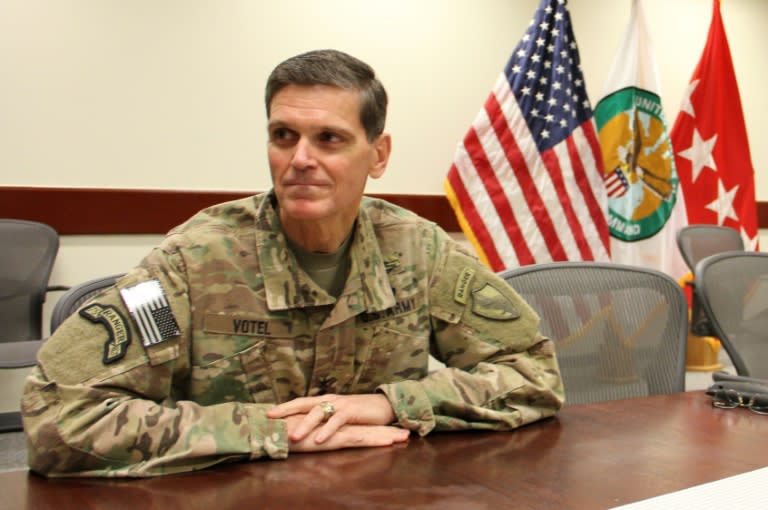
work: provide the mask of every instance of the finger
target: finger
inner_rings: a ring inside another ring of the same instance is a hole
[[[293,441],[301,441],[314,430],[322,424],[325,415],[322,409],[318,405],[312,407],[301,422],[297,426],[294,430],[289,433],[289,438]]]
[[[306,414],[320,401],[315,397],[300,397],[280,404],[272,408],[267,411],[267,417],[272,418],[284,418],[284,417],[296,414]]]
[[[387,426],[377,426],[373,441],[375,441],[374,446],[386,446],[394,444],[406,442],[410,435],[410,431],[406,429],[402,429],[397,427]]]
[[[407,441],[411,431],[397,427],[387,426],[371,426],[355,427],[342,429],[334,438],[342,441],[342,447],[364,447],[387,446]],[[333,444],[333,441],[328,443]]]
[[[280,404],[272,408],[267,411],[267,417],[275,419],[282,418],[296,414],[302,414],[301,410],[303,407],[294,401],[290,401],[285,403]]]
[[[393,434],[393,444],[396,443],[401,443],[405,442],[409,439],[410,435],[410,430],[405,429],[401,429],[399,433],[397,433]]]
[[[398,427],[389,426],[347,425],[340,429],[326,441],[320,444],[315,441],[313,436],[300,441],[291,441],[290,450],[307,452],[316,451],[335,450],[345,448],[373,447],[390,446],[407,442],[409,435],[409,431]]]
[[[321,444],[325,442],[343,426],[347,421],[344,414],[337,411],[330,419],[322,425],[315,437],[315,441],[317,444]]]

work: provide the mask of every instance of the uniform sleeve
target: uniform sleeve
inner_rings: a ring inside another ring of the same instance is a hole
[[[493,430],[509,430],[555,414],[564,403],[564,393],[553,342],[539,334],[539,317],[506,282],[473,258],[459,251],[449,249],[444,253],[430,284],[429,294],[431,319],[438,359],[446,364],[446,368],[432,372],[424,379],[417,381],[409,380],[383,385],[378,389],[386,394],[401,425],[422,435],[434,430],[488,429]]]
[[[216,463],[267,456],[279,459],[288,455],[285,421],[267,419],[264,412],[270,406],[233,402],[202,406],[185,399],[185,387],[190,375],[189,359],[190,319],[189,300],[179,256],[156,249],[141,265],[119,281],[117,286],[98,296],[66,320],[43,346],[38,355],[38,365],[27,378],[21,404],[31,470],[50,476],[89,476],[142,477],[200,469]],[[121,297],[120,290],[156,280],[163,290],[179,332],[148,347],[143,346],[143,336]]]

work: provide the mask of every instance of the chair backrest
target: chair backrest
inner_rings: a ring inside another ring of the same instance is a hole
[[[31,221],[11,219],[0,219],[0,325],[0,342],[12,342],[42,339],[42,309],[51,272],[59,247],[59,235],[53,228],[45,224]]]
[[[499,274],[522,296],[541,317],[540,332],[554,341],[565,389],[566,404],[586,403],[684,391],[685,381],[685,356],[688,321],[686,298],[678,283],[663,273],[654,270],[612,263],[592,262],[552,262],[503,271]]]
[[[711,255],[726,251],[744,250],[743,240],[739,232],[729,227],[709,224],[693,224],[680,228],[677,232],[676,238],[679,250],[690,271],[694,271],[696,266],[699,261]]]
[[[89,300],[99,294],[104,290],[114,285],[115,281],[124,274],[120,273],[87,281],[72,287],[62,295],[55,305],[51,316],[50,329],[51,335],[60,326],[63,321]]]
[[[725,251],[744,250],[743,240],[739,232],[729,227],[709,224],[694,224],[679,228],[676,237],[679,250],[689,269],[692,273],[699,261],[711,255]],[[692,333],[701,336],[712,336],[713,332],[710,323],[699,302],[698,296],[695,292],[695,278],[691,281],[687,282],[690,288],[694,289],[692,300],[690,326]]]
[[[768,253],[760,252],[733,251],[713,255],[700,261],[695,270],[696,290],[703,309],[709,320],[715,336],[720,339],[738,374],[768,379]]]

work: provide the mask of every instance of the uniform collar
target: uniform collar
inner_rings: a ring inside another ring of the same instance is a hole
[[[293,254],[288,248],[285,236],[280,229],[277,212],[275,207],[276,199],[273,191],[266,193],[258,206],[255,237],[258,256],[264,280],[265,296],[268,308],[274,311],[334,304],[336,300],[316,285],[299,266]],[[331,314],[335,316],[341,313],[344,317],[336,317],[340,321],[349,316],[364,312],[382,311],[395,305],[395,299],[377,240],[373,224],[365,208],[366,201],[364,197],[358,216],[350,251],[350,273],[344,290]]]

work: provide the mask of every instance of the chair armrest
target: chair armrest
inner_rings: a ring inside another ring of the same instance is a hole
[[[46,289],[47,292],[54,291],[65,291],[70,289],[70,287],[69,286],[61,285],[54,285],[52,286],[48,286]]]
[[[18,368],[31,367],[37,364],[36,358],[37,352],[43,343],[43,340],[26,340],[28,341],[6,342],[0,342],[0,369]]]

